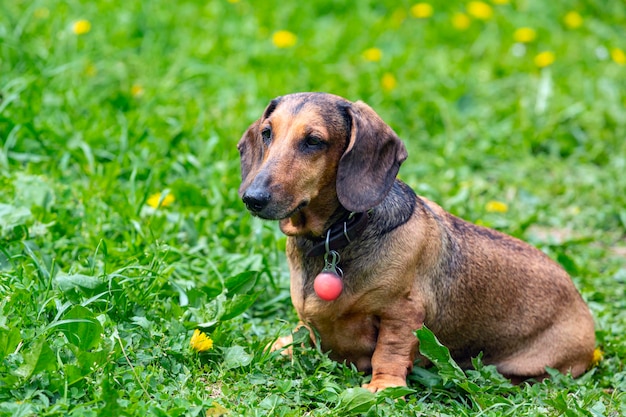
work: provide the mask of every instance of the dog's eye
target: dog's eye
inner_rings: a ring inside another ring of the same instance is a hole
[[[261,132],[262,139],[266,146],[269,146],[270,143],[272,138],[272,132],[270,127],[265,127]]]
[[[318,149],[324,146],[325,143],[318,137],[316,136],[310,135],[305,137],[304,143],[305,147],[311,149]]]

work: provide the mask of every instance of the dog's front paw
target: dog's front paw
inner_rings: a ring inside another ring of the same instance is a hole
[[[269,349],[270,352],[280,351],[281,354],[287,356],[291,357],[293,354],[293,350],[292,346],[293,342],[293,335],[286,336],[280,337],[272,344],[267,346],[265,350]]]
[[[371,382],[363,385],[363,389],[364,388],[374,393],[392,387],[406,386],[406,379],[402,377],[390,375],[376,375],[378,376],[373,376]]]

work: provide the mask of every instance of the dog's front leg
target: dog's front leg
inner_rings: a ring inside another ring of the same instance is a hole
[[[280,337],[273,342],[267,345],[265,349],[271,352],[279,351],[283,356],[293,357],[293,334],[297,332],[300,328],[304,327],[308,329],[311,335],[311,340],[315,341],[314,334],[309,327],[305,325],[302,321],[299,321],[298,324],[290,335]]]
[[[413,332],[423,325],[424,315],[416,312],[414,308],[394,309],[392,315],[381,317],[379,332],[376,347],[372,357],[372,378],[370,383],[362,385],[373,393],[389,387],[406,386],[406,378],[408,373],[412,368],[417,353],[418,341]]]

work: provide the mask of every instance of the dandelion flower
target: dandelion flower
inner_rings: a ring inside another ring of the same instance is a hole
[[[434,10],[432,5],[428,3],[417,3],[411,7],[411,14],[416,18],[420,18],[422,19],[430,17],[433,15]]]
[[[485,208],[487,212],[496,213],[506,213],[508,210],[508,206],[506,203],[498,201],[492,200],[493,201],[489,201],[486,205]]]
[[[213,348],[213,343],[212,339],[203,332],[198,329],[195,329],[193,334],[190,340],[190,347],[194,350],[198,352],[204,352],[209,350]]]
[[[488,4],[484,2],[480,1],[470,1],[467,6],[467,12],[473,17],[477,19],[484,20],[489,20],[493,15],[493,11],[492,7]]]
[[[613,61],[617,63],[617,64],[624,65],[626,64],[626,53],[622,50],[616,47],[611,49],[610,54],[611,57]]]
[[[471,23],[470,19],[467,15],[463,13],[458,12],[453,14],[452,19],[452,25],[455,29],[460,30],[464,30],[468,29]]]
[[[549,51],[543,51],[535,56],[534,61],[535,65],[540,68],[543,68],[548,66],[552,64],[555,60],[555,56],[553,52]]]
[[[372,48],[367,49],[363,52],[363,56],[365,60],[372,62],[379,62],[382,58],[382,51],[378,48]]]
[[[289,48],[294,46],[297,42],[297,36],[293,33],[289,31],[285,30],[279,30],[273,34],[272,39],[273,44],[278,48]]]
[[[164,207],[171,205],[175,201],[175,197],[169,193],[163,197],[162,193],[155,193],[149,197],[146,201],[147,205],[153,208]]]
[[[574,216],[579,215],[581,211],[580,207],[576,206],[572,206],[574,207],[570,207],[568,211],[569,211],[569,214],[574,215]]]
[[[528,43],[534,41],[536,38],[536,32],[534,29],[527,27],[521,27],[516,30],[513,35],[515,41],[521,43]]]
[[[396,88],[397,84],[397,81],[393,74],[389,73],[385,73],[382,78],[381,82],[382,88],[386,91],[390,91]]]
[[[602,359],[604,354],[602,350],[598,347],[596,347],[593,352],[593,355],[592,360],[590,364],[590,368],[592,368],[598,366]]]
[[[583,22],[583,18],[582,17],[578,12],[574,11],[570,11],[564,16],[563,20],[566,26],[571,29],[576,29],[582,26]]]
[[[131,86],[131,94],[132,96],[137,98],[142,96],[144,93],[144,89],[141,85],[135,84]]]
[[[81,20],[75,21],[72,26],[72,30],[74,34],[79,35],[83,35],[91,31],[91,24],[88,20],[82,19]]]

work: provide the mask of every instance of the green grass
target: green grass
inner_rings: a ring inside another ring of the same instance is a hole
[[[622,0],[550,2],[527,0],[492,6],[493,16],[486,22],[473,18],[467,31],[452,27],[451,17],[466,10],[465,2],[434,3],[434,16],[422,20],[411,17],[411,2],[365,1],[258,2],[133,0],[111,1],[12,0],[0,2],[0,415],[13,416],[268,415],[282,416],[515,415],[617,416],[626,414],[626,70],[615,49],[626,50],[626,7]],[[283,237],[275,224],[251,218],[238,198],[239,166],[235,143],[273,96],[307,90],[330,92],[369,103],[404,139],[410,154],[399,175],[420,193],[456,214],[528,240],[565,265],[592,309],[604,358],[598,366],[577,380],[561,375],[539,384],[513,387],[477,359],[476,370],[462,374],[434,342],[428,353],[438,358],[436,368],[412,372],[409,387],[373,396],[358,388],[367,377],[311,348],[298,348],[292,361],[264,352],[262,348],[297,322],[289,299]],[[213,339],[214,348],[200,355],[189,348],[192,331],[200,326]],[[285,29],[297,35],[296,46],[278,49],[272,42],[272,33]],[[536,29],[537,39],[524,46],[514,44],[513,32],[524,25]],[[147,205],[150,195],[167,191],[176,198],[172,204],[155,210]],[[533,58],[542,51],[554,52],[555,62],[544,69],[537,68]],[[568,28],[562,18],[573,9],[583,17],[582,27]],[[91,22],[91,31],[76,36],[71,25],[80,18]],[[379,62],[366,61],[362,52],[375,47],[383,52]],[[486,210],[490,200],[507,204],[506,213]],[[382,80],[394,77],[396,88],[383,88]]]

